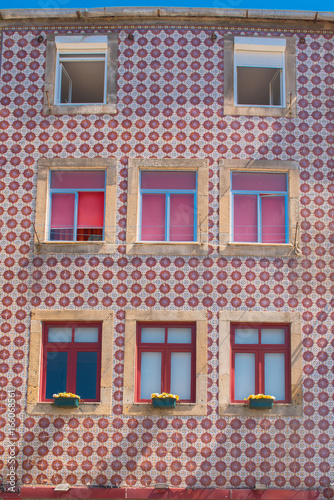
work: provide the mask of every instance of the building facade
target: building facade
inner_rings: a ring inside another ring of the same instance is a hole
[[[1,457],[3,498],[112,498],[305,499],[333,498],[333,324],[334,210],[333,15],[329,13],[190,9],[118,9],[74,11],[1,11],[0,173],[1,225]],[[152,408],[151,392],[178,394],[176,408]],[[82,397],[78,407],[57,407],[52,394],[66,391]],[[252,409],[247,398],[250,394],[274,395],[273,408]]]

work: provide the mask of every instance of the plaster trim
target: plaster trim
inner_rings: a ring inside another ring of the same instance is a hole
[[[126,253],[133,255],[206,255],[208,250],[208,160],[204,159],[181,159],[129,159],[128,174],[127,228],[126,231]],[[139,220],[139,172],[142,170],[188,170],[197,171],[197,206],[198,242],[161,242],[139,241],[137,236]]]
[[[299,255],[300,235],[300,229],[297,233],[297,250],[294,245],[297,224],[299,220],[299,172],[298,163],[293,161],[267,160],[228,160],[224,159],[219,161],[220,178],[219,197],[219,230],[220,254],[231,256],[246,256],[277,257],[286,256],[295,257]],[[231,172],[235,170],[248,172],[252,171],[257,172],[283,172],[288,174],[289,237],[289,244],[244,243],[236,243],[230,241],[231,212]]]
[[[114,318],[113,312],[106,310],[53,310],[32,310],[31,315],[31,322],[29,352],[29,360],[27,394],[27,414],[78,415],[85,415],[89,414],[98,415],[108,415],[111,413],[112,395],[112,373],[113,351],[113,340]],[[53,322],[51,321],[68,322],[102,322],[101,371],[100,403],[90,403],[80,404],[78,409],[64,408],[58,408],[51,403],[39,402],[41,377],[42,333],[43,322]]]
[[[153,409],[150,404],[139,403],[135,403],[136,348],[136,326],[137,322],[144,322],[148,321],[153,322],[196,322],[196,402],[192,404],[177,404],[176,408],[172,410],[168,410],[168,415],[201,415],[203,416],[207,414],[207,312],[199,310],[183,311],[162,311],[150,310],[146,311],[128,310],[125,314],[125,337],[124,370],[123,409],[123,414],[140,416],[151,415],[166,415],[166,410],[160,409]]]
[[[219,415],[231,416],[256,417],[275,417],[279,416],[290,417],[302,416],[303,412],[303,394],[302,381],[303,377],[302,362],[302,343],[301,314],[294,312],[260,311],[220,311],[219,316],[219,385],[218,389]],[[271,410],[250,409],[249,405],[235,404],[230,404],[230,368],[231,364],[230,357],[231,348],[230,341],[230,326],[232,322],[235,323],[284,323],[290,325],[291,357],[291,404],[275,404]]]
[[[35,226],[35,235],[34,240],[36,252],[41,254],[68,253],[74,254],[91,253],[103,253],[101,254],[113,253],[115,249],[116,219],[116,159],[110,159],[96,158],[92,159],[86,158],[79,159],[69,158],[63,159],[57,158],[55,159],[40,159],[38,163],[36,203]],[[79,242],[75,241],[67,242],[47,241],[47,221],[49,210],[49,174],[51,170],[96,170],[106,170],[105,207],[105,237],[104,241]]]

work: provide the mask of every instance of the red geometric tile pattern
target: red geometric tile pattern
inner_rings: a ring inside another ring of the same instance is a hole
[[[147,486],[159,481],[182,487],[250,487],[260,481],[274,488],[321,488],[326,499],[333,495],[328,483],[333,479],[332,448],[333,377],[334,207],[333,33],[303,32],[306,44],[299,44],[299,33],[287,30],[282,34],[296,38],[297,54],[297,118],[232,117],[223,115],[223,37],[225,33],[266,35],[267,31],[247,29],[159,27],[109,28],[119,32],[118,113],[114,116],[42,116],[46,44],[36,41],[41,29],[7,29],[2,31],[0,111],[0,183],[2,256],[0,270],[2,297],[0,398],[5,399],[8,390],[15,389],[17,396],[17,444],[18,474],[24,484],[123,484],[136,487]],[[116,316],[112,414],[108,417],[31,417],[25,413],[30,317],[31,308],[112,309]],[[273,311],[290,309],[302,312],[304,392],[304,417],[300,420],[292,418],[222,418],[217,415],[218,337],[218,311],[235,309]],[[206,418],[171,417],[131,418],[122,416],[124,309],[191,309],[196,308],[208,310],[208,414]],[[128,157],[158,158],[209,158],[209,255],[203,258],[167,256],[163,257],[130,257],[125,254],[125,241]],[[298,258],[225,258],[218,255],[218,161],[222,158],[261,158],[299,161],[300,183],[302,256]],[[69,157],[115,157],[118,161],[117,220],[117,252],[112,255],[68,255],[42,256],[34,253],[33,243],[37,161],[41,158]],[[0,466],[7,463],[5,419],[0,415]],[[213,31],[218,35],[217,41],[210,40]],[[135,40],[127,39],[132,32]]]

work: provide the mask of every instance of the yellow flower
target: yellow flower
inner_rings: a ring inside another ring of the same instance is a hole
[[[275,400],[275,397],[270,395],[258,394],[256,395],[252,394],[247,397],[249,398],[245,398],[245,401],[252,399],[271,399]]]
[[[152,393],[151,396],[152,400],[154,398],[164,398],[162,399],[168,398],[172,398],[177,400],[178,402],[180,396],[169,393],[164,392],[162,393]]]
[[[53,398],[79,398],[80,400],[80,396],[77,395],[72,393],[66,392],[60,392],[62,393],[54,394],[53,393]]]

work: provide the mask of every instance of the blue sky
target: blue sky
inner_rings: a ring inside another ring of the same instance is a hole
[[[299,10],[333,11],[333,3],[328,0],[319,0],[316,2],[313,0],[278,0],[239,0],[118,0],[116,4],[113,0],[13,0],[9,3],[8,0],[0,0],[0,9],[39,8],[79,8],[102,7],[141,6],[150,6],[191,7],[224,8],[270,9]]]

